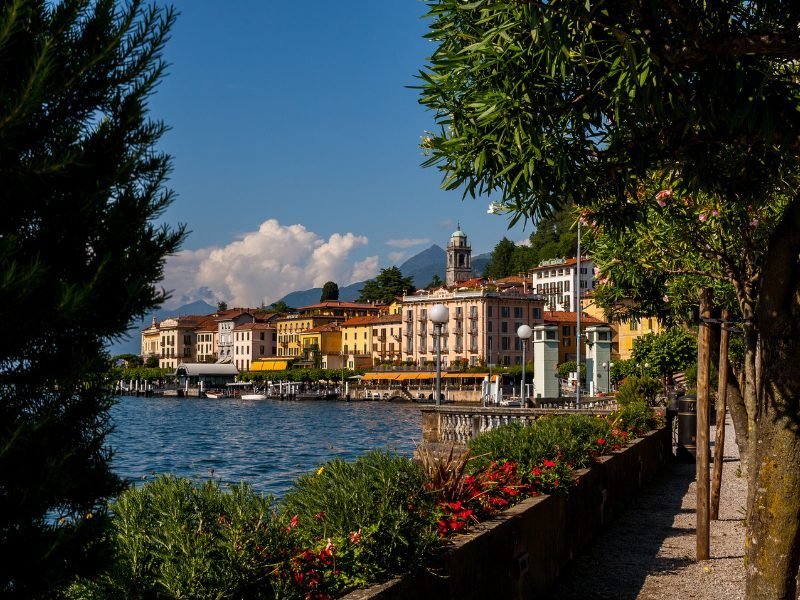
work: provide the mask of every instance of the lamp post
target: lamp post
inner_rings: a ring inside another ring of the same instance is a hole
[[[613,369],[614,363],[612,362],[606,362],[602,363],[602,365],[604,369],[605,368],[607,372],[607,392],[610,393],[610,386],[611,388],[610,379],[610,371],[612,367]]]
[[[449,311],[443,304],[436,304],[430,309],[429,316],[434,326],[436,341],[436,373],[435,396],[435,403],[437,406],[441,404],[441,339],[442,329],[444,325],[449,319]]]
[[[530,326],[522,324],[517,330],[517,334],[521,341],[522,349],[521,390],[521,407],[527,407],[525,384],[525,373],[526,351],[526,343],[533,333]]]

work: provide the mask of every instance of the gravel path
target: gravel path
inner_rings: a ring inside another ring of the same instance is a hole
[[[695,465],[673,463],[668,466],[665,474],[645,487],[624,514],[610,524],[586,554],[579,556],[551,591],[552,600],[571,599],[645,600],[678,599],[736,600],[744,598],[744,529],[743,522],[747,488],[745,479],[737,475],[739,457],[732,424],[729,417],[726,422],[725,452],[720,505],[720,520],[711,522],[710,561],[695,562],[696,548],[696,505]],[[712,440],[716,431],[711,429]]]

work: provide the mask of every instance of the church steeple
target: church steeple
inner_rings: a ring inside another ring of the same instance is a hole
[[[451,236],[447,249],[446,285],[450,287],[461,281],[466,281],[472,277],[471,260],[471,249],[466,234],[461,230],[459,221],[456,231]]]

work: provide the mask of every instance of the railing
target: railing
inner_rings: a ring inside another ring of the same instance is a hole
[[[482,433],[492,430],[515,421],[527,424],[545,415],[560,414],[609,414],[617,407],[616,400],[600,398],[588,398],[583,401],[580,408],[576,408],[575,404],[556,398],[539,400],[540,407],[535,409],[506,407],[478,407],[432,406],[422,408],[423,424],[423,442],[431,443],[465,444],[471,439]]]

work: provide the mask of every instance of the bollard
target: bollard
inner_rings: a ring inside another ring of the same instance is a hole
[[[678,420],[678,440],[676,452],[676,458],[682,462],[692,463],[696,461],[697,441],[697,402],[696,395],[692,394],[677,398],[678,408],[677,416]]]

